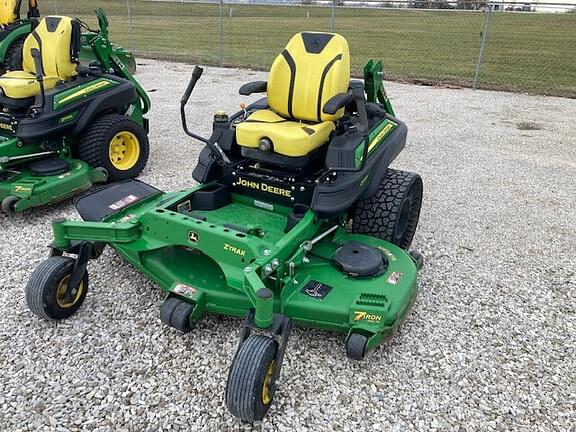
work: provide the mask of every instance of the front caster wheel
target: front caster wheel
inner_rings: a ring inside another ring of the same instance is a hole
[[[260,420],[264,417],[272,402],[275,392],[275,382],[274,377],[275,359],[279,344],[272,338],[260,335],[251,335],[241,345],[233,361],[228,378],[226,392],[226,403],[229,410],[234,416],[246,421]]]
[[[73,315],[80,307],[85,299],[88,288],[88,271],[84,272],[81,283],[77,289],[70,291],[68,287],[75,261],[73,258],[61,256],[53,256],[44,261],[34,270],[29,279],[25,291],[26,302],[29,308],[33,313],[42,318],[56,320],[64,319]]]
[[[347,339],[346,344],[346,354],[348,358],[355,360],[362,360],[366,353],[366,346],[368,341],[367,337],[361,334],[357,333],[351,333]]]

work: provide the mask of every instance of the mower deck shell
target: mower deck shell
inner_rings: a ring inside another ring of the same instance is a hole
[[[407,252],[392,244],[373,237],[349,233],[342,227],[315,244],[300,257],[303,243],[326,230],[326,224],[318,222],[311,211],[288,233],[284,232],[289,208],[273,204],[264,209],[261,201],[232,193],[229,204],[213,210],[188,211],[184,206],[194,194],[211,185],[202,185],[179,193],[163,193],[138,181],[131,182],[104,187],[77,199],[77,207],[86,222],[58,222],[54,224],[55,240],[54,247],[64,250],[77,240],[108,243],[125,259],[155,282],[169,295],[176,296],[194,305],[191,320],[199,320],[205,312],[243,317],[260,302],[257,295],[259,289],[266,288],[273,292],[271,312],[284,314],[298,325],[342,332],[362,333],[369,338],[367,349],[373,348],[393,333],[404,319],[416,296],[417,270],[415,262]],[[385,270],[371,277],[360,278],[345,274],[335,267],[332,258],[338,247],[353,240],[381,250],[387,264]],[[105,216],[97,209],[112,208],[117,210]],[[96,221],[94,210],[100,212],[101,221]],[[268,266],[276,263],[273,272]],[[232,219],[235,225],[227,224]]]
[[[84,161],[73,159],[68,159],[71,169],[67,172],[62,174],[41,176],[34,175],[29,169],[25,168],[18,173],[0,182],[0,201],[9,196],[13,196],[19,199],[14,209],[17,213],[36,206],[55,203],[75,195],[90,188],[93,184],[105,181],[105,174],[91,168]]]

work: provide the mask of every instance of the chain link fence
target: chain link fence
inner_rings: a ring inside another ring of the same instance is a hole
[[[360,0],[220,0],[201,2],[189,0],[45,0],[41,5],[43,14],[53,13],[77,16],[96,27],[96,21],[92,11],[101,6],[110,19],[112,41],[136,52],[138,56],[197,63],[267,69],[292,35],[299,31],[335,31],[348,38],[352,57],[353,74],[360,75],[364,64],[370,58],[383,59],[388,79],[434,84],[438,83],[576,97],[576,0],[570,0],[566,3],[551,3],[541,0],[537,3],[493,2],[470,0],[447,1],[441,0]]]

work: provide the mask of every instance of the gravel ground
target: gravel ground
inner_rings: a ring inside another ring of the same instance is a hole
[[[394,166],[423,174],[426,198],[414,245],[427,259],[421,275],[419,296],[412,314],[396,338],[358,364],[345,359],[343,335],[296,328],[291,339],[276,401],[263,423],[243,424],[227,413],[223,398],[227,373],[236,346],[240,320],[208,315],[192,333],[184,336],[160,323],[158,314],[162,292],[109,249],[100,260],[90,263],[91,291],[78,315],[62,323],[40,321],[27,310],[22,290],[32,269],[45,257],[51,236],[50,221],[57,217],[77,217],[70,201],[25,213],[13,221],[0,217],[0,430],[285,430],[439,430],[443,431],[512,430],[576,430],[576,299],[576,181],[574,175],[576,167],[576,100],[457,89],[442,89],[390,83],[388,87],[398,114],[410,127],[408,146]],[[181,132],[177,103],[192,69],[188,65],[146,61],[137,73],[153,100],[150,162],[141,179],[167,191],[193,185],[190,173],[200,148]],[[212,114],[219,109],[234,111],[242,99],[236,92],[242,82],[263,78],[266,74],[230,69],[208,68],[193,97],[192,124],[206,135]]]

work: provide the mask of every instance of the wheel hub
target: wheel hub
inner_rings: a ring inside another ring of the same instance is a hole
[[[114,167],[120,170],[130,170],[136,163],[140,154],[140,146],[138,138],[131,132],[127,131],[123,131],[116,134],[112,139],[109,146],[109,159]]]
[[[412,204],[412,201],[407,197],[402,204],[400,212],[398,216],[398,222],[396,226],[395,233],[395,238],[400,241],[403,237],[409,222]]]
[[[270,364],[267,371],[263,384],[262,393],[262,402],[266,405],[271,402],[271,386],[274,369],[275,361],[273,360]]]
[[[73,306],[78,301],[82,294],[83,289],[83,285],[82,281],[78,287],[68,293],[68,286],[70,278],[70,274],[62,279],[58,286],[56,294],[56,300],[58,305],[63,308],[69,308]]]

